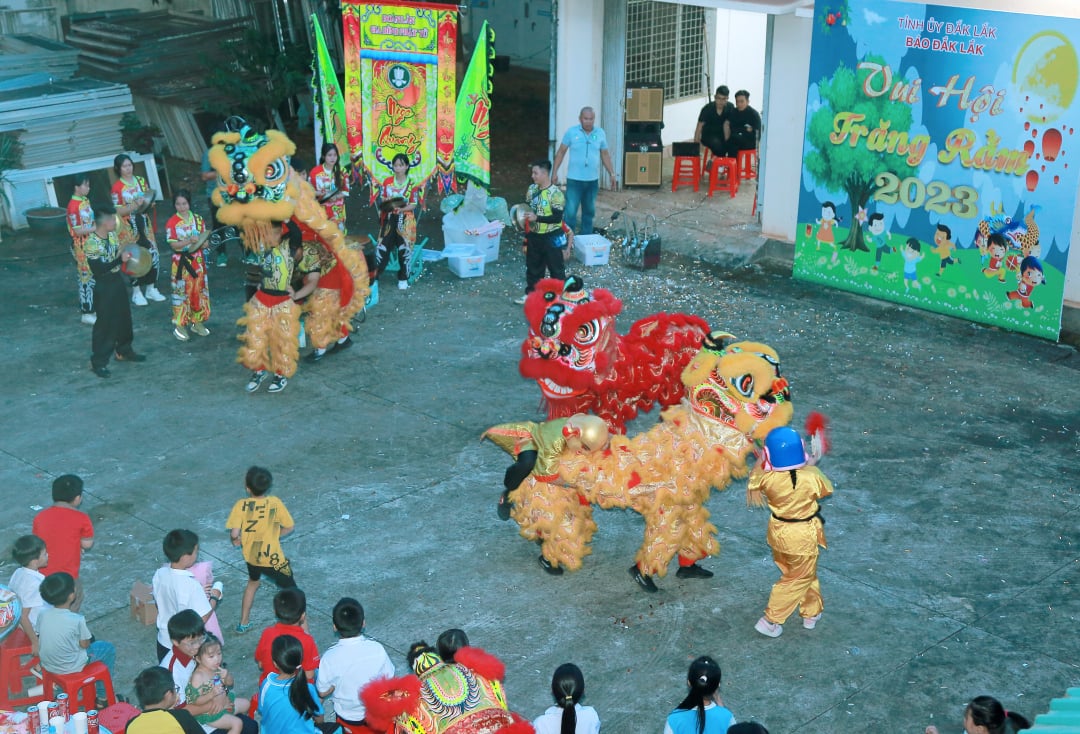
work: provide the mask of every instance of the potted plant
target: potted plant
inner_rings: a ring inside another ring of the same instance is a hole
[[[124,114],[121,119],[122,144],[125,150],[130,150],[140,154],[147,154],[155,152],[155,139],[161,139],[163,135],[162,131],[156,126],[143,124],[134,113],[129,112]]]
[[[10,203],[4,185],[8,180],[6,175],[8,171],[21,168],[22,145],[18,139],[18,134],[13,131],[0,133],[0,202],[2,210],[0,214],[0,225],[6,224],[10,222],[8,210]],[[2,226],[0,226],[0,237],[2,237]]]

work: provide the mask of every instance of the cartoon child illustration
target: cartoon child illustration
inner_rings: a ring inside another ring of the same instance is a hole
[[[1031,295],[1035,287],[1044,283],[1045,279],[1043,268],[1038,258],[1029,255],[1022,260],[1020,266],[1020,274],[1016,289],[1007,293],[1007,298],[1011,300],[1019,300],[1022,308],[1033,308]]]
[[[892,233],[885,231],[884,215],[880,213],[874,213],[868,217],[868,231],[865,235],[868,247],[875,252],[875,261],[871,271],[873,275],[878,273],[882,256],[886,251],[891,253],[896,250],[888,244]]]
[[[822,204],[821,218],[815,221],[818,227],[816,234],[817,246],[817,250],[820,250],[823,243],[829,246],[833,250],[832,261],[834,264],[838,259],[838,252],[835,241],[835,237],[833,229],[837,222],[835,205],[832,201],[827,201]]]
[[[986,251],[989,259],[986,266],[982,271],[985,277],[990,278],[997,277],[1000,283],[1005,281],[1005,267],[1004,263],[1008,250],[1008,246],[1005,236],[999,233],[992,233],[987,239]]]
[[[921,285],[918,279],[916,269],[917,263],[922,260],[924,256],[921,252],[921,243],[917,238],[909,237],[906,242],[902,255],[904,262],[904,284],[906,293],[912,285],[917,289],[921,289]]]
[[[947,226],[943,224],[938,224],[935,231],[934,240],[935,247],[931,249],[940,259],[940,267],[937,276],[940,277],[943,273],[947,265],[956,264],[960,263],[959,257],[953,257],[952,252],[956,249],[956,245],[951,240],[951,229]]]

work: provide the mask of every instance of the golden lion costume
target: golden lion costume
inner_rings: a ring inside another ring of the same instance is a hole
[[[641,514],[645,521],[644,540],[636,555],[635,580],[647,590],[654,591],[651,575],[665,576],[669,562],[677,554],[685,565],[719,552],[715,526],[708,522],[709,513],[703,506],[712,488],[725,489],[732,478],[748,474],[747,460],[756,440],[762,440],[772,428],[789,424],[793,413],[787,382],[780,376],[778,355],[770,346],[749,342],[722,344],[731,335],[713,332],[681,374],[687,395],[681,403],[662,412],[662,421],[648,431],[633,437],[613,435],[608,450],[562,450],[554,463],[558,478],[530,475],[508,496],[514,505],[511,514],[524,538],[541,542],[542,557],[552,566],[577,570],[590,551],[589,542],[597,527],[592,518],[592,504],[603,508],[629,508]]]
[[[274,129],[259,134],[237,117],[228,121],[234,129],[213,136],[208,160],[218,175],[218,185],[212,196],[219,222],[241,228],[245,248],[262,259],[264,286],[245,306],[245,316],[237,323],[246,327],[237,361],[257,373],[268,369],[286,379],[296,372],[298,351],[299,313],[292,301],[289,286],[292,269],[292,254],[281,243],[281,223],[293,218],[311,229],[352,279],[352,288],[347,301],[338,300],[339,314],[330,328],[348,328],[349,318],[360,310],[368,292],[367,268],[362,256],[346,246],[344,235],[335,223],[328,219],[311,186],[297,175],[289,164],[296,145],[283,133]]]

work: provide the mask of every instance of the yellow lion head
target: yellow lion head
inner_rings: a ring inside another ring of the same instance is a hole
[[[222,223],[241,227],[244,231],[244,240],[249,249],[259,249],[273,222],[284,222],[292,217],[300,192],[300,180],[289,164],[296,145],[283,133],[272,129],[260,134],[241,121],[238,130],[218,133],[213,136],[208,160],[218,175],[217,186],[212,195],[213,202],[218,207],[217,218]]]
[[[713,331],[704,341],[702,348],[682,372],[681,380],[687,389],[689,401],[694,411],[707,418],[735,427],[748,438],[761,439],[773,428],[789,424],[794,414],[788,384],[781,374],[778,354],[768,345],[751,342],[737,342],[724,346],[723,340],[733,338],[731,334]]]

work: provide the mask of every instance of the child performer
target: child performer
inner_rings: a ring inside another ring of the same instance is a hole
[[[409,267],[416,238],[416,218],[415,211],[420,202],[422,189],[412,181],[408,175],[410,163],[406,154],[398,153],[392,159],[393,176],[384,180],[379,190],[380,209],[396,201],[396,206],[380,212],[380,230],[376,253],[376,263],[375,274],[372,278],[373,283],[387,266],[391,247],[397,250],[399,265],[398,288],[405,291],[408,287]]]
[[[764,459],[752,472],[748,481],[747,503],[756,506],[767,505],[771,513],[767,534],[767,542],[773,550],[773,558],[781,573],[781,579],[773,586],[765,612],[754,627],[761,634],[775,638],[782,634],[782,625],[798,606],[805,629],[814,629],[822,613],[823,603],[816,571],[818,547],[827,548],[823,530],[824,523],[819,511],[818,500],[832,494],[833,486],[829,479],[815,466],[808,466],[808,459],[799,434],[791,427],[779,427],[770,431],[765,440]]]
[[[335,144],[327,142],[323,145],[320,152],[319,165],[310,171],[309,180],[316,193],[318,201],[324,205],[327,218],[337,223],[343,233],[346,233],[346,217],[345,200],[349,193],[348,184],[340,163],[340,152]]]

